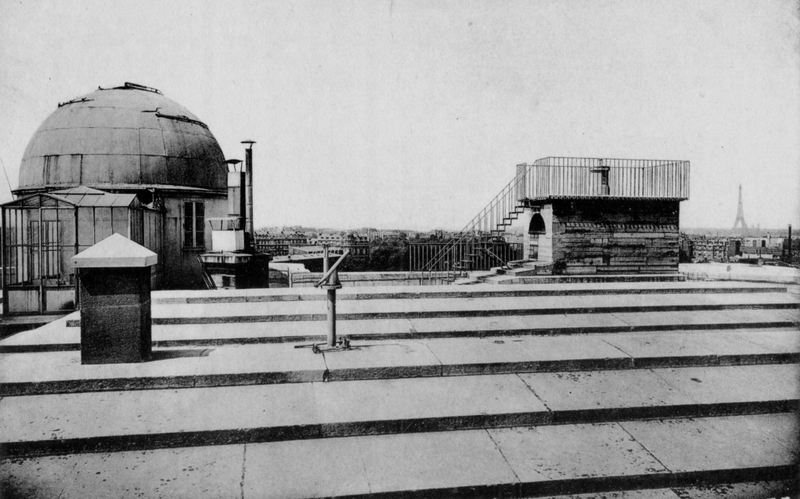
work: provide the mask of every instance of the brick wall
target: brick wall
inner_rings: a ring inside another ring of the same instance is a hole
[[[679,201],[604,200],[553,201],[552,241],[554,268],[554,273],[579,274],[612,273],[665,273],[678,271],[679,237]]]

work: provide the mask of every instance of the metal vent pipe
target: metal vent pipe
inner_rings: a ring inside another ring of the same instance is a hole
[[[252,237],[254,236],[253,187],[253,167],[252,146],[257,142],[250,140],[246,140],[241,143],[246,145],[245,167],[246,171],[246,191],[247,195],[246,200],[246,223],[244,228],[245,232]]]

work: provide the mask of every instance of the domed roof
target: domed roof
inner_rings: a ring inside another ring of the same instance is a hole
[[[113,190],[141,189],[145,187],[207,189],[226,189],[226,175],[222,150],[207,126],[187,110],[154,89],[127,83],[121,87],[102,89],[64,103],[43,122],[28,144],[21,163],[18,194],[81,185]]]

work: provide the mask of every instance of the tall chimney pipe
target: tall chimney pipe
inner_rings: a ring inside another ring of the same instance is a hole
[[[242,209],[244,206],[244,200],[242,196],[244,195],[244,186],[242,181],[244,176],[239,165],[242,160],[234,159],[230,159],[225,161],[228,166],[228,212],[229,216],[235,215],[241,219],[246,215]]]
[[[252,146],[257,142],[250,140],[246,140],[241,143],[246,145],[245,168],[246,166],[246,189],[247,195],[246,216],[247,214],[245,229],[244,227],[245,233],[254,238],[253,197],[253,169]]]

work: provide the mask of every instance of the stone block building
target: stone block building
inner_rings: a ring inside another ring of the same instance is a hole
[[[525,207],[523,219],[528,226],[524,258],[553,264],[555,274],[650,273],[677,272],[679,253],[679,203],[689,197],[689,161],[582,158],[549,158],[539,159],[533,164],[518,165],[517,202]]]

